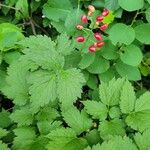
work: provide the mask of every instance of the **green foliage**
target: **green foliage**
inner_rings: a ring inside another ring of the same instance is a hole
[[[149,90],[150,60],[150,0],[64,0],[34,0],[30,1],[24,0],[3,0],[0,4],[0,104],[0,150],[84,150],[150,150],[150,94]],[[93,5],[96,11],[88,16],[88,23],[83,23],[80,16],[89,14],[88,5]],[[95,52],[90,52],[88,47],[92,45],[97,46],[96,42],[104,42],[104,46],[100,48],[97,47]],[[101,15],[106,7],[109,12],[100,23],[96,22],[96,17]],[[84,36],[85,41],[80,43],[75,39],[79,36]],[[98,40],[93,33],[97,32],[102,35],[102,40]],[[99,28],[102,24],[107,24],[108,28],[104,31]],[[78,30],[76,26],[78,24],[83,26],[83,30]]]

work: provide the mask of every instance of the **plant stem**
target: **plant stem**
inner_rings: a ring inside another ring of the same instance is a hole
[[[14,7],[3,4],[0,3],[0,7],[3,7],[15,10],[20,11]]]

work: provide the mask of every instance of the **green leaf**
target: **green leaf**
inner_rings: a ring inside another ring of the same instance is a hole
[[[28,6],[29,8],[28,3],[28,1],[26,0],[18,0],[16,3],[15,7],[17,11],[16,11],[15,15],[18,20],[24,18],[28,18],[29,17],[29,13]]]
[[[85,53],[87,54],[83,54],[82,58],[79,64],[79,67],[82,69],[84,69],[91,65],[94,61],[95,57],[95,53]]]
[[[146,10],[145,14],[146,12],[146,18],[149,23],[150,23],[150,7]]]
[[[122,23],[118,23],[114,25],[110,28],[109,33],[109,37],[113,44],[115,45],[118,44],[116,43],[129,45],[134,41],[135,37],[135,32],[133,28]]]
[[[56,49],[59,53],[63,55],[63,56],[68,55],[75,50],[74,49],[74,48],[72,44],[71,45],[71,40],[69,40],[69,36],[66,35],[68,34],[61,34],[61,35],[57,37],[56,45],[57,43],[56,48]]]
[[[3,150],[10,150],[7,145],[8,144],[3,143],[0,139],[0,149]]]
[[[8,75],[6,78],[6,83],[7,83],[2,89],[2,91],[8,98],[13,99],[14,103],[18,105],[22,105],[26,104],[26,103],[29,98],[28,93],[28,85],[26,81],[26,77],[28,73],[28,69],[30,65],[30,62],[24,61],[16,61],[12,64],[11,64],[7,71]]]
[[[76,100],[77,100],[78,96],[79,98],[81,97],[82,87],[85,81],[83,74],[79,71],[81,70],[73,69],[70,69],[63,71],[59,74],[58,79],[58,84],[57,82],[58,87],[57,92],[59,99],[61,102],[66,103],[71,102],[71,103]]]
[[[80,23],[82,21],[80,19],[82,14],[84,13],[79,9],[75,9],[71,11],[68,15],[65,21],[65,25],[67,34],[72,35],[76,35],[74,34],[78,32],[77,28],[76,30],[76,25]]]
[[[21,29],[14,25],[9,23],[3,23],[1,24],[0,25],[0,50],[3,51],[7,51],[11,49],[16,47],[16,42],[24,38],[23,34],[21,33],[22,31]]]
[[[145,130],[142,134],[140,133],[135,134],[134,139],[137,145],[140,150],[149,150],[150,146],[150,130]]]
[[[121,98],[120,104],[121,112],[127,114],[133,111],[135,103],[136,98],[133,86],[131,84],[129,81],[126,81],[123,86],[122,88],[121,95],[120,100]]]
[[[0,71],[0,92],[1,90],[6,84],[5,77],[6,79],[6,72],[1,70]]]
[[[51,132],[48,136],[50,139],[51,140],[46,147],[49,150],[55,150],[53,149],[62,150],[74,150],[78,149],[79,150],[83,150],[87,145],[87,141],[85,139],[81,138],[77,138],[75,133],[72,129],[68,128],[63,128],[61,129],[57,129]]]
[[[112,119],[116,118],[120,118],[121,114],[122,114],[120,108],[117,106],[113,106],[115,107],[111,107],[109,111],[109,115]]]
[[[125,136],[125,137],[122,138],[121,136],[117,136],[108,141],[103,142],[100,148],[98,149],[93,149],[94,150],[99,150],[99,149],[102,150],[128,150],[126,149],[131,150],[138,150],[136,146],[130,138]]]
[[[30,111],[29,112],[29,108],[22,108],[19,110],[15,110],[10,116],[11,120],[17,123],[19,127],[20,126],[27,125],[31,125],[33,120],[33,117]]]
[[[117,71],[121,77],[127,77],[129,81],[130,80],[134,80],[132,81],[140,80],[141,79],[141,75],[139,70],[138,67],[134,67],[123,63],[123,62],[119,60],[119,62],[118,60],[115,66]]]
[[[1,117],[0,122],[0,126],[1,128],[5,128],[9,126],[11,123],[11,121],[9,117],[10,113],[4,110],[3,109],[1,113],[0,111],[0,119]]]
[[[105,0],[105,7],[113,11],[117,10],[119,7],[118,0]]]
[[[146,24],[142,24],[135,27],[136,39],[140,41],[142,43],[146,44],[150,44],[150,37],[149,39],[150,31],[150,24],[146,23],[148,24],[144,23]]]
[[[112,44],[110,40],[106,40],[105,43],[105,45],[101,48],[100,53],[104,58],[110,60],[117,59],[119,56],[117,52],[117,48]]]
[[[55,49],[55,43],[50,40],[52,39],[46,36],[39,35],[37,36],[30,36],[29,38],[25,38],[23,41],[19,42],[20,45],[24,47],[23,53],[28,57],[28,59],[32,61],[44,69],[52,70],[56,70],[62,68],[64,65],[64,57],[58,53]],[[38,46],[38,50],[37,48]]]
[[[112,136],[121,135],[119,136],[124,136],[125,134],[125,130],[124,128],[125,126],[123,121],[119,119],[113,119],[115,120],[108,121],[106,120],[100,123],[99,128],[100,133],[101,137],[105,140],[111,139]]]
[[[131,113],[129,116],[127,116],[126,120],[125,120],[128,126],[129,126],[135,130],[137,130],[141,132],[144,131],[144,130],[149,128],[150,124],[150,110],[146,110],[144,111]]]
[[[30,127],[28,127],[24,126],[26,127],[22,127],[14,129],[14,132],[16,136],[14,139],[13,146],[15,149],[22,149],[22,148],[24,149],[29,145],[33,143],[36,137],[34,129]]]
[[[150,4],[150,0],[147,0],[149,4]]]
[[[30,101],[33,104],[31,104],[33,108],[38,108],[42,107],[46,105],[51,101],[53,101],[55,100],[57,96],[56,92],[57,88],[56,81],[56,75],[52,73],[50,73],[46,71],[38,70],[40,71],[37,71],[33,73],[29,76],[29,81],[28,81],[31,85],[29,89],[29,92],[31,96]]]
[[[108,84],[103,82],[101,84],[99,88],[99,93],[101,101],[105,104],[109,106],[117,105],[119,103],[120,99],[121,90],[124,83],[124,79],[119,79],[115,80],[114,77]]]
[[[70,1],[68,0],[58,1],[60,0],[53,0],[55,1],[48,0],[48,2],[44,5],[43,9],[43,13],[47,18],[58,22],[60,20],[65,20],[67,16],[70,12],[72,10],[72,6]]]
[[[118,0],[120,6],[127,11],[133,11],[138,10],[142,8],[143,8],[144,4],[144,0],[133,0],[135,1],[129,0]]]
[[[91,116],[95,119],[105,120],[107,117],[107,115],[108,111],[106,105],[103,104],[103,103],[95,101],[87,101],[83,102],[83,103],[85,107],[85,111],[86,110],[88,114],[93,115]]]
[[[142,54],[142,53],[139,47],[138,47],[134,45],[131,45],[127,46],[122,48],[122,49],[124,53],[122,53],[120,57],[122,61],[123,62],[128,65],[134,66],[138,66],[141,62],[143,57]]]
[[[90,129],[90,128],[92,125],[92,121],[84,111],[80,112],[74,107],[70,108],[68,110],[62,111],[62,114],[66,123],[78,134],[76,135],[80,135],[83,132],[89,129]]]
[[[91,73],[96,74],[102,73],[108,70],[110,66],[109,61],[100,56],[96,55],[94,62],[86,69]]]
[[[141,111],[148,110],[150,111],[150,92],[145,92],[144,94],[139,97],[139,99],[137,99],[135,106],[135,111],[137,112]]]
[[[8,131],[7,130],[0,127],[0,138],[1,138],[7,135],[8,133]]]

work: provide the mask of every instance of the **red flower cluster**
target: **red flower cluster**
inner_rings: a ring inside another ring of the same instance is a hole
[[[99,26],[99,28],[101,31],[105,31],[108,27],[108,24],[102,24],[103,19],[107,16],[109,15],[109,10],[105,8],[102,13],[102,14],[96,17],[95,20],[95,24]],[[99,48],[103,47],[105,43],[103,41],[102,35],[98,32],[93,34],[95,35],[94,36],[97,41],[92,45],[90,45],[88,49],[90,53],[91,52],[95,52],[97,48]],[[82,14],[81,19],[82,24],[88,24],[88,17],[92,16],[93,12],[95,11],[95,7],[91,5],[89,5],[88,8],[88,15],[86,16],[87,15],[83,15]],[[84,36],[80,36],[76,37],[77,42],[84,42],[85,40]],[[82,26],[84,25],[78,24],[77,23],[76,28],[79,30],[83,30],[84,27]]]

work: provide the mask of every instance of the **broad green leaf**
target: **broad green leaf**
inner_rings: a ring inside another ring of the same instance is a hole
[[[94,62],[86,69],[91,73],[96,74],[102,73],[108,70],[110,66],[109,61],[100,56],[96,55]]]
[[[126,149],[131,150],[138,150],[136,146],[130,138],[125,136],[124,137],[118,136],[115,137],[108,141],[103,142],[100,148],[96,149],[92,149],[95,150],[128,150]]]
[[[33,120],[33,117],[30,111],[29,112],[29,108],[22,108],[19,110],[15,110],[10,116],[11,120],[18,124],[18,126],[29,125],[31,125]]]
[[[145,14],[146,12],[146,18],[149,23],[150,23],[150,7],[146,10]]]
[[[8,131],[7,130],[0,127],[0,138],[1,138],[7,135],[8,133]]]
[[[50,137],[50,141],[46,147],[49,150],[55,150],[53,149],[62,150],[74,150],[78,149],[79,150],[83,150],[86,146],[87,148],[87,141],[85,139],[81,138],[77,138],[75,133],[72,129],[68,128],[63,128],[61,129],[57,129],[51,132],[48,136],[49,139]]]
[[[150,4],[150,0],[147,0],[149,4]]]
[[[68,15],[65,21],[65,25],[67,34],[72,35],[74,36],[76,32],[77,34],[78,30],[76,29],[76,25],[80,23],[81,21],[80,22],[81,15],[84,13],[79,9],[75,9],[71,11]]]
[[[120,103],[120,107],[122,112],[123,113],[127,114],[133,111],[135,103],[136,98],[133,86],[131,84],[129,81],[126,81],[123,86],[122,88],[121,95],[120,99],[121,99]]]
[[[116,75],[115,72],[116,74],[114,67],[110,67],[107,71],[101,74],[99,74],[99,77],[100,81],[107,82],[108,82],[113,79]]]
[[[33,73],[29,76],[29,81],[28,81],[31,85],[29,89],[29,92],[31,96],[30,101],[33,104],[31,104],[33,108],[38,108],[42,107],[46,105],[51,101],[53,101],[55,100],[57,96],[56,92],[57,88],[56,81],[56,75],[52,73],[46,72],[48,71],[44,71],[38,70],[40,71],[37,71]]]
[[[123,85],[124,83],[124,79],[120,79],[120,78],[116,80],[113,78],[108,84],[103,82],[100,84],[99,91],[100,98],[103,103],[109,106],[111,106],[118,105],[120,100],[120,96],[121,92],[120,94]]]
[[[114,25],[110,28],[109,33],[109,37],[113,44],[115,45],[118,44],[116,43],[129,45],[134,41],[135,37],[135,32],[133,28],[122,23],[118,23]]]
[[[100,122],[99,129],[101,137],[105,140],[111,139],[112,136],[121,135],[119,136],[124,136],[125,134],[125,125],[123,121],[119,119],[113,119],[115,120],[108,121],[106,120],[102,122]]]
[[[105,7],[113,11],[117,10],[119,7],[118,0],[105,0]]]
[[[29,17],[29,11],[28,6],[29,8],[28,1],[26,0],[18,0],[16,3],[15,7],[17,11],[16,11],[15,15],[18,20],[24,18],[22,19],[27,18]]]
[[[1,90],[6,84],[5,78],[6,76],[6,72],[1,70],[0,71],[0,92]]]
[[[57,82],[58,87],[57,91],[58,97],[61,102],[66,103],[76,101],[79,96],[80,99],[82,91],[82,87],[85,81],[83,74],[79,71],[81,70],[73,69],[67,69],[69,70],[64,70],[61,72],[60,73],[58,77],[58,84]]]
[[[128,116],[127,117],[125,121],[126,121],[127,125],[134,129],[135,130],[137,130],[141,132],[149,128],[150,124],[150,110],[146,110],[144,111],[136,112],[132,113]]]
[[[83,54],[82,58],[79,64],[79,67],[82,69],[84,69],[91,65],[94,61],[95,57],[95,53],[85,53],[87,54]]]
[[[122,114],[120,108],[117,106],[113,106],[115,107],[111,107],[109,111],[109,115],[112,119],[116,118],[120,118],[121,114]]]
[[[91,128],[92,125],[92,121],[84,111],[78,112],[80,111],[73,107],[71,108],[67,109],[69,110],[62,111],[62,117],[63,115],[65,122],[78,134],[76,135],[80,135],[83,132]]]
[[[55,1],[48,0],[48,2],[44,5],[43,10],[43,14],[49,19],[51,19],[58,22],[60,20],[65,20],[67,16],[70,12],[72,10],[72,6],[69,0],[62,0],[64,1],[57,0],[53,0]]]
[[[33,61],[35,63],[39,66],[43,68],[44,69],[52,70],[56,70],[62,68],[64,65],[64,57],[58,53],[55,49],[55,43],[51,41],[50,37],[39,35],[37,36],[30,36],[29,38],[25,38],[23,41],[19,42],[20,45],[24,47],[23,52],[29,60]]]
[[[14,25],[9,23],[4,23],[0,24],[0,50],[2,51],[6,51],[10,49],[15,48],[16,45],[15,45],[17,41],[18,41],[24,38],[23,34],[21,33],[22,31],[21,29]]]
[[[148,110],[150,111],[150,92],[146,92],[138,98],[135,105],[135,110],[136,112]]]
[[[9,126],[11,123],[10,116],[9,118],[10,113],[4,110],[3,109],[1,113],[0,111],[0,119],[1,117],[0,122],[0,126],[1,128],[5,128]]]
[[[121,77],[126,77],[130,80],[137,81],[135,80],[140,80],[141,79],[141,75],[139,70],[138,67],[131,66],[123,63],[123,62],[119,60],[119,62],[118,60],[115,66],[115,67],[117,71]]]
[[[112,41],[106,40],[105,43],[105,45],[101,48],[100,53],[104,58],[109,60],[116,59],[119,57],[118,53],[117,52],[117,48],[110,42]]]
[[[25,61],[21,60],[23,61],[16,61],[10,65],[7,72],[8,74],[6,78],[6,83],[4,87],[3,86],[2,91],[8,98],[13,99],[13,102],[18,105],[22,105],[26,104],[27,100],[29,99],[28,90],[29,85],[27,84],[26,77],[28,73],[29,65],[30,67],[30,62]]]
[[[20,127],[13,130],[15,134],[16,137],[15,137],[13,142],[14,146],[13,144],[14,149],[24,149],[29,145],[33,143],[36,137],[36,135],[34,129],[32,127],[28,127],[26,126],[24,127]]]
[[[107,117],[107,115],[108,111],[106,105],[103,104],[103,103],[95,101],[87,101],[83,102],[83,103],[85,107],[84,107],[87,113],[91,115],[93,115],[91,116],[95,119],[105,120]]]
[[[146,44],[150,44],[150,37],[149,39],[150,31],[150,24],[146,23],[148,24],[144,23],[146,24],[142,24],[135,27],[136,39],[140,41],[141,43]]]
[[[92,130],[86,134],[85,138],[90,146],[94,145],[100,142],[101,140],[99,133],[100,132],[96,129],[94,129]]]
[[[135,142],[140,150],[149,150],[150,146],[150,130],[145,130],[142,134],[140,133],[135,134],[134,138]]]
[[[127,11],[133,11],[138,10],[142,8],[143,8],[144,4],[144,0],[118,0],[120,6]]]
[[[60,33],[65,33],[66,31],[65,32],[66,28],[64,24],[64,21],[58,21],[60,22],[52,21],[51,22],[52,26],[56,28],[56,30]]]
[[[122,48],[123,52],[124,53],[121,53],[120,57],[122,61],[123,62],[128,65],[134,66],[138,66],[142,60],[143,56],[142,57],[142,53],[140,49],[140,48],[134,45],[130,45]]]
[[[66,35],[68,34],[61,34],[61,35],[57,37],[56,45],[56,49],[58,52],[64,56],[67,55],[69,55],[74,49],[73,45],[71,44],[71,40],[69,40],[69,36]]]
[[[4,143],[0,140],[0,149],[3,150],[10,150],[8,147],[8,145]]]

